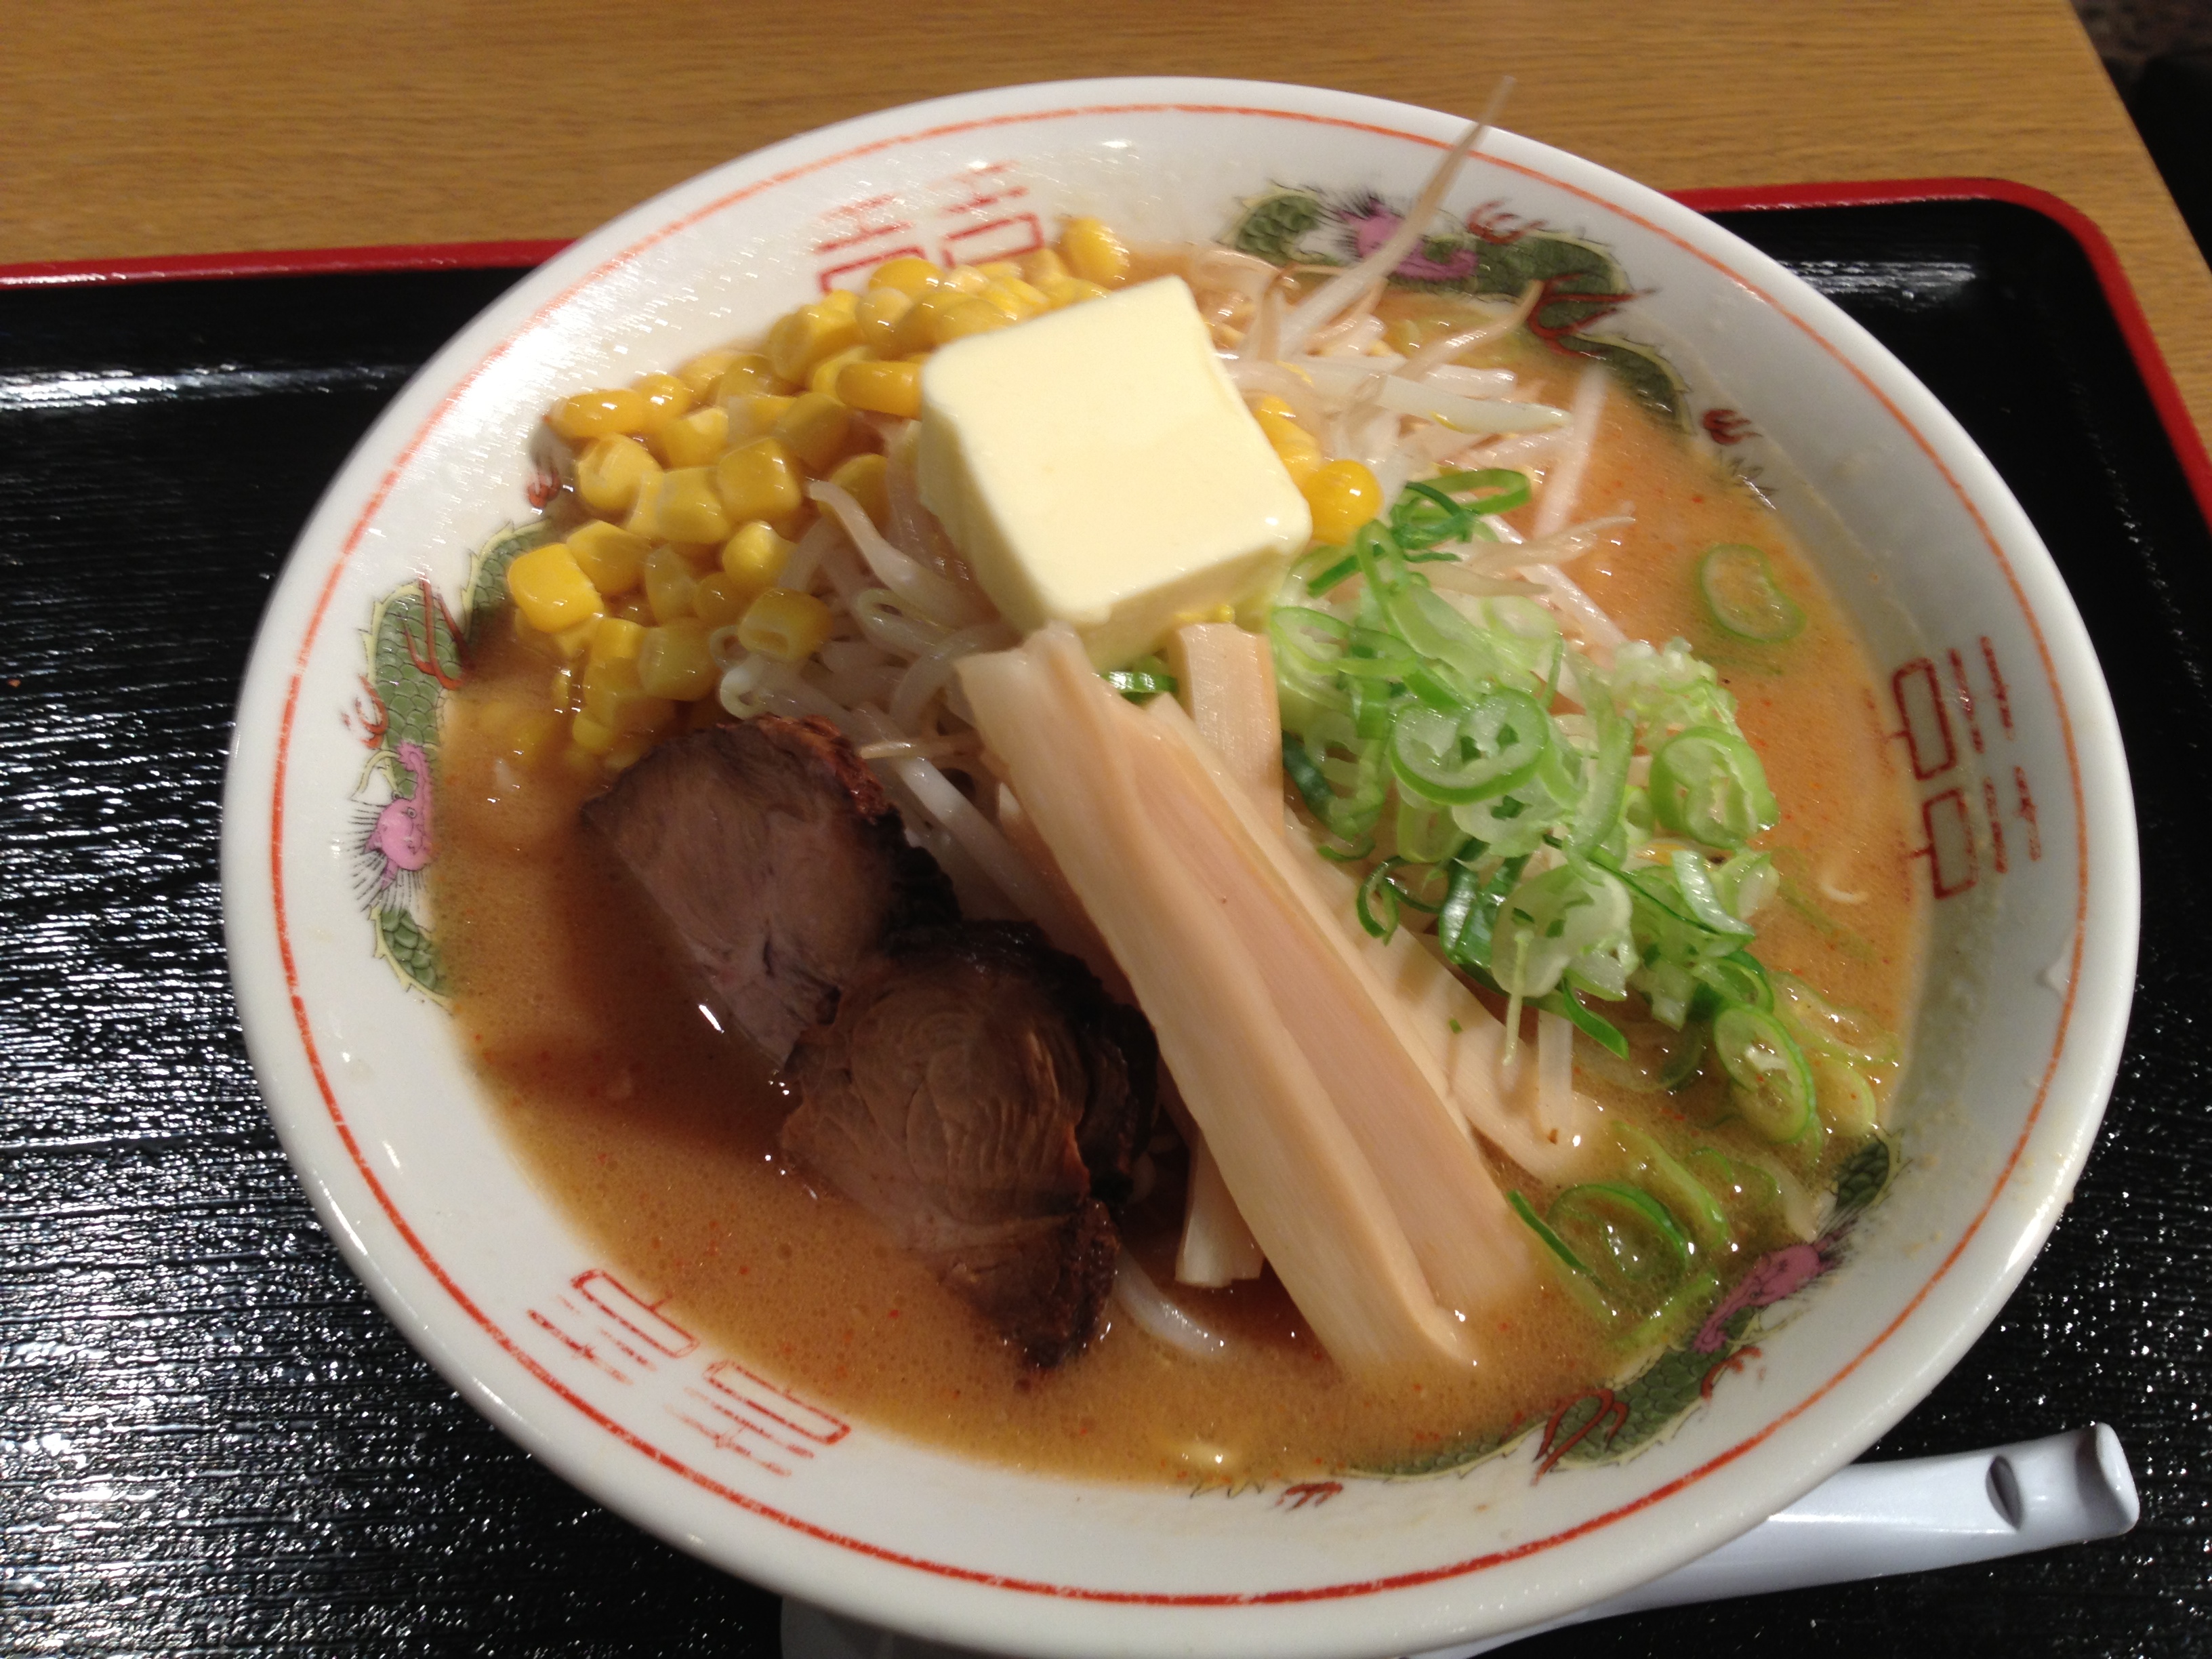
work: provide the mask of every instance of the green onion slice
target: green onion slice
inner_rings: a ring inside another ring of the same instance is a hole
[[[1338,673],[1369,681],[1401,681],[1421,666],[1421,659],[1395,635],[1372,629],[1355,628],[1349,633],[1343,653],[1332,665]]]
[[[1352,625],[1327,611],[1304,606],[1283,606],[1273,611],[1269,624],[1271,641],[1279,659],[1287,659],[1290,665],[1303,673],[1322,678],[1333,677],[1351,641]]]
[[[1335,803],[1335,795],[1327,778],[1297,734],[1285,731],[1282,738],[1282,757],[1285,771],[1315,817],[1326,821]]]
[[[1738,919],[1717,897],[1705,857],[1690,848],[1676,848],[1670,861],[1679,890],[1696,921],[1713,933],[1746,939],[1755,937],[1755,930]]]
[[[1401,861],[1395,858],[1383,860],[1370,871],[1357,891],[1354,908],[1362,928],[1371,936],[1387,942],[1395,933],[1400,921],[1400,893],[1390,879],[1392,871]]]
[[[1154,654],[1139,659],[1123,668],[1109,672],[1103,678],[1124,697],[1140,702],[1161,694],[1174,695],[1179,684],[1163,659]]]
[[[1771,854],[1764,852],[1741,851],[1732,855],[1710,874],[1714,895],[1732,915],[1747,923],[1779,889],[1782,880]]]
[[[1854,1138],[1863,1136],[1879,1126],[1879,1100],[1865,1075],[1846,1061],[1822,1053],[1810,1056],[1810,1066],[1816,1085],[1818,1107],[1838,1133]]]
[[[1533,698],[1516,690],[1492,691],[1455,716],[1415,700],[1399,713],[1389,745],[1391,767],[1402,787],[1428,800],[1447,805],[1470,803],[1504,794],[1534,775],[1552,740],[1552,721]]]
[[[1813,1125],[1815,1085],[1802,1051],[1772,1012],[1734,1003],[1720,1011],[1713,1024],[1713,1048],[1734,1085],[1734,1099],[1747,1124],[1764,1139],[1778,1143],[1795,1140]]]
[[[1737,734],[1716,726],[1693,726],[1667,741],[1653,754],[1649,787],[1655,817],[1663,828],[1709,847],[1733,848],[1778,822],[1778,807],[1766,784],[1763,766],[1747,742]]]
[[[1795,637],[1805,626],[1805,612],[1777,585],[1766,555],[1751,545],[1723,544],[1709,548],[1699,562],[1696,578],[1698,590],[1710,613],[1722,629],[1738,637],[1760,642],[1779,642]]]
[[[1586,1273],[1589,1270],[1585,1265],[1536,1212],[1518,1189],[1508,1193],[1508,1204],[1559,1261],[1575,1272]]]
[[[1358,562],[1355,555],[1345,554],[1312,576],[1308,582],[1308,592],[1317,597],[1322,595],[1358,573]]]
[[[1779,1182],[1771,1173],[1749,1160],[1731,1159],[1716,1148],[1701,1147],[1690,1155],[1686,1164],[1699,1182],[1727,1211],[1739,1218],[1747,1218],[1778,1206],[1782,1197]]]
[[[1586,705],[1598,731],[1598,749],[1587,786],[1576,809],[1564,850],[1570,860],[1583,858],[1605,843],[1621,819],[1635,738],[1634,724],[1614,712],[1610,698],[1600,686],[1583,687]]]
[[[1708,1252],[1719,1253],[1731,1243],[1731,1231],[1727,1217],[1711,1193],[1681,1164],[1667,1152],[1652,1136],[1632,1125],[1616,1120],[1612,1126],[1613,1135],[1624,1152],[1636,1163],[1635,1178],[1667,1206],[1672,1214],[1683,1218],[1699,1246]]]
[[[1529,855],[1523,854],[1503,860],[1487,878],[1480,876],[1469,862],[1455,865],[1446,897],[1438,915],[1437,936],[1448,958],[1458,965],[1489,974],[1497,918],[1506,900],[1517,885]]]
[[[1489,967],[1494,980],[1509,994],[1535,1000],[1551,992],[1571,967],[1609,995],[1625,994],[1626,985],[1606,985],[1601,978],[1610,962],[1612,977],[1623,978],[1626,971],[1610,954],[1627,940],[1632,911],[1627,890],[1617,878],[1601,870],[1562,865],[1519,885],[1507,900],[1498,920]]]
[[[1660,1081],[1669,1093],[1680,1092],[1698,1076],[1707,1048],[1705,1027],[1693,1024],[1683,1029],[1678,1035],[1681,1040],[1669,1046],[1659,1074]]]
[[[1691,966],[1691,973],[1724,1005],[1739,1004],[1770,1012],[1775,1007],[1774,992],[1763,965],[1746,950],[1723,957],[1701,961]],[[1710,1012],[1717,1014],[1717,1006]]]
[[[1863,1067],[1896,1062],[1901,1052],[1898,1039],[1859,1011],[1831,1004],[1810,986],[1793,975],[1773,975],[1776,1011],[1806,1046]]]
[[[1602,1288],[1637,1312],[1648,1316],[1660,1310],[1692,1273],[1692,1243],[1665,1205],[1637,1187],[1618,1182],[1593,1182],[1570,1188],[1553,1200],[1545,1218],[1552,1231]]]
[[[1422,866],[1441,865],[1454,856],[1465,841],[1449,813],[1413,798],[1401,796],[1396,818],[1395,842],[1399,854],[1409,864]]]
[[[1451,496],[1474,495],[1474,499],[1458,504],[1474,514],[1491,514],[1515,510],[1528,503],[1532,487],[1528,473],[1511,469],[1487,468],[1450,472],[1428,481],[1425,486]]]
[[[1579,1031],[1624,1061],[1630,1057],[1628,1040],[1619,1028],[1583,1005],[1573,986],[1563,984],[1533,1003],[1534,1007],[1565,1017]]]

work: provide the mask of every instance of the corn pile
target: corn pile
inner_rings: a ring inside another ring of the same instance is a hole
[[[879,529],[887,526],[885,430],[920,415],[920,367],[938,346],[1102,295],[1130,279],[1131,254],[1112,230],[1094,218],[1067,222],[1057,245],[1013,260],[943,269],[916,257],[895,258],[872,270],[861,291],[836,290],[780,318],[755,348],[709,350],[675,369],[565,398],[545,418],[573,451],[573,505],[588,516],[562,538],[515,557],[506,573],[519,635],[550,663],[550,708],[517,726],[512,757],[528,765],[558,757],[583,775],[622,770],[662,738],[725,718],[716,694],[727,663],[750,653],[794,665],[810,658],[849,623],[803,586],[778,585],[796,543],[816,514],[806,485],[823,479],[852,495]],[[1328,462],[1285,404],[1269,398],[1255,410],[1272,444],[1314,507],[1316,539],[1340,542],[1380,509],[1381,492],[1371,472],[1355,461]]]

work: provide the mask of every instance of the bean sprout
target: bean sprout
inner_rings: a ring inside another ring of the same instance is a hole
[[[974,596],[945,576],[925,567],[886,540],[851,495],[834,484],[818,481],[809,486],[809,495],[833,514],[879,581],[927,618],[954,628],[983,621],[985,612]]]
[[[902,729],[912,727],[925,705],[948,683],[960,658],[978,651],[1004,648],[1019,642],[1017,632],[1002,622],[983,623],[950,635],[914,660],[897,682],[890,701],[890,718]]]

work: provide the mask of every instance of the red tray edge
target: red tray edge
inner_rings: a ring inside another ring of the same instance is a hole
[[[1883,204],[1918,201],[1993,199],[2026,207],[2056,222],[2082,246],[2207,523],[2212,525],[2212,460],[2115,251],[2096,222],[2063,198],[2030,185],[2002,179],[1952,178],[1814,183],[1697,189],[1672,192],[1675,200],[1700,212]],[[536,265],[569,246],[565,240],[539,240],[329,248],[0,264],[0,289],[119,283]]]
[[[185,280],[537,265],[570,245],[559,239],[285,250],[0,264],[0,289]]]

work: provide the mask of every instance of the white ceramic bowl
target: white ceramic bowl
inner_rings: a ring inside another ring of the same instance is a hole
[[[408,867],[428,852],[402,733],[434,732],[435,684],[392,653],[445,652],[442,611],[464,613],[471,555],[531,512],[530,434],[556,394],[624,379],[754,329],[848,270],[904,248],[971,260],[1020,249],[1064,211],[1095,212],[1143,238],[1212,239],[1273,186],[1410,198],[1460,118],[1341,93],[1230,81],[1122,80],[1003,88],[872,115],[732,161],[633,210],[532,274],[461,333],[400,394],[328,490],[272,598],[241,702],[226,800],[224,874],[229,946],[250,1048],[283,1143],[346,1255],[400,1328],[483,1412],[573,1481],[665,1539],[751,1579],[868,1620],[973,1646],[1036,1654],[1390,1655],[1537,1621],[1668,1570],[1755,1523],[1858,1453],[1923,1395],[1996,1313],[2049,1232],[2089,1148],[2118,1056],[2136,952],[2136,866],[2128,787],[2114,717],[2082,628],[2046,552],[1999,478],[1935,399],[1857,325],[1775,264],[1679,204],[1588,163],[1503,132],[1492,137],[1446,204],[1498,234],[1536,223],[1611,249],[1635,295],[1594,331],[1661,349],[1685,380],[1689,412],[1753,464],[1869,641],[1927,825],[1934,915],[1929,986],[1900,1106],[1903,1172],[1816,1283],[1761,1313],[1755,1349],[1717,1351],[1707,1399],[1632,1456],[1537,1471],[1538,1438],[1454,1474],[1206,1495],[1026,1476],[910,1444],[794,1397],[690,1334],[651,1286],[605,1261],[527,1181],[493,1126],[436,1002],[405,981],[428,970]]]

